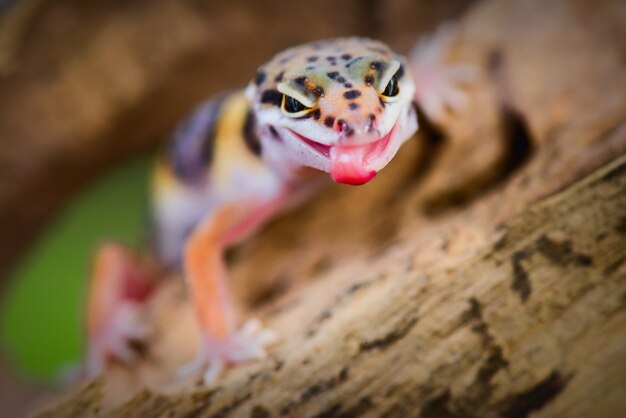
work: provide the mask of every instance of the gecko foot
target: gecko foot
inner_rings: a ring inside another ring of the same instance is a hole
[[[137,359],[138,353],[131,344],[143,340],[149,332],[141,317],[146,302],[155,288],[155,282],[151,279],[152,275],[147,266],[140,257],[121,245],[110,243],[102,246],[98,251],[94,259],[94,270],[89,297],[87,327],[88,341],[87,356],[83,372],[88,378],[103,372],[109,360],[115,360],[128,365]]]
[[[148,329],[141,317],[142,305],[137,302],[126,301],[117,305],[115,312],[111,317],[111,322],[106,326],[102,332],[93,337],[89,344],[88,352],[85,367],[85,374],[89,377],[95,376],[103,371],[108,361],[113,359],[124,364],[130,364],[137,360],[138,356],[138,352],[131,346],[131,343],[144,340],[148,334]]]
[[[415,98],[429,119],[439,121],[447,108],[453,111],[459,111],[466,107],[469,101],[466,93],[462,89],[460,85],[472,82],[478,75],[477,67],[466,64],[448,65],[443,62],[456,33],[455,28],[452,24],[442,24],[430,38],[418,41],[409,55],[409,64],[415,78],[416,89]]]
[[[263,328],[261,322],[255,319],[250,319],[244,323],[241,329],[225,339],[219,339],[207,336],[203,337],[198,355],[190,362],[177,371],[180,378],[184,378],[203,370],[203,384],[210,384],[215,382],[227,366],[241,363],[246,361],[265,358],[266,354],[265,347],[277,341],[278,337],[274,331]]]

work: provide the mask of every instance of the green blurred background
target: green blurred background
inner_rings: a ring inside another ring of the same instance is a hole
[[[0,319],[2,346],[9,357],[8,361],[16,370],[30,380],[52,383],[63,367],[80,360],[84,345],[84,323],[85,299],[92,256],[100,243],[107,240],[114,240],[135,247],[142,243],[147,224],[148,185],[152,156],[146,156],[127,163],[101,178],[72,200],[48,227],[21,260],[11,277],[7,291],[3,296],[2,310]]]

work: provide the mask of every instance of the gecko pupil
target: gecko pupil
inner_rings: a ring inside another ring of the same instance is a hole
[[[309,109],[309,108],[291,96],[285,95],[285,96],[283,104],[284,110],[289,113],[296,113]]]
[[[382,94],[385,96],[389,97],[393,97],[398,95],[399,91],[398,83],[396,74],[390,80],[384,90]]]

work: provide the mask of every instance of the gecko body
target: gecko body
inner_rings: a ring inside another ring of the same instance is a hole
[[[315,191],[328,175],[336,182],[353,185],[368,183],[390,162],[399,149],[417,130],[416,102],[427,109],[460,96],[452,86],[454,73],[448,72],[447,90],[419,86],[420,73],[426,74],[420,55],[409,61],[381,42],[364,38],[339,38],[302,45],[285,50],[260,67],[246,89],[226,93],[202,104],[175,130],[169,146],[156,165],[153,188],[153,204],[155,224],[155,256],[167,265],[182,267],[198,322],[202,342],[196,359],[184,368],[186,373],[204,369],[204,381],[214,381],[226,366],[264,355],[266,345],[275,339],[274,333],[263,328],[257,320],[250,320],[237,329],[227,284],[223,255],[225,249],[247,237],[269,219],[301,202]],[[117,357],[129,361],[133,355],[123,346],[127,338],[142,336],[139,325],[120,325],[118,312],[124,312],[125,323],[137,324],[133,315],[146,297],[145,281],[141,281],[141,298],[130,296],[129,283],[138,281],[138,259],[123,249],[109,247],[98,254],[89,314],[90,353],[87,367],[93,374],[102,370],[106,357]],[[431,47],[423,56],[429,59],[438,58]]]

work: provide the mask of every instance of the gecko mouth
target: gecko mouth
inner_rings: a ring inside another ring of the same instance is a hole
[[[377,167],[386,154],[390,141],[396,129],[395,124],[390,131],[382,137],[366,144],[354,145],[336,145],[332,146],[319,143],[292,130],[291,132],[318,153],[330,160],[331,166],[330,172],[333,180],[339,183],[354,185],[359,185],[369,182],[377,173]]]

